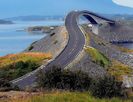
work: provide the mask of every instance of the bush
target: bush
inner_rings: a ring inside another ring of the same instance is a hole
[[[91,88],[91,91],[92,95],[100,98],[108,98],[115,97],[119,97],[123,96],[124,93],[121,91],[123,91],[122,87],[122,83],[121,82],[117,82],[115,78],[111,76],[105,76],[104,78],[97,80],[99,81],[94,81],[92,84],[90,90]]]
[[[90,79],[89,76],[87,74],[80,71],[74,72],[72,72],[68,70],[61,70],[61,68],[59,67],[54,66],[44,73],[41,71],[39,72],[37,80],[39,88],[40,87],[51,89],[53,88],[58,89],[74,90],[84,91],[85,90],[89,90],[90,85],[91,81],[91,77]]]
[[[0,91],[8,91],[12,89],[9,82],[7,82],[9,81],[1,78],[0,79]]]
[[[58,84],[58,82],[62,81],[60,80],[61,76],[61,69],[55,66],[54,65],[53,69],[51,69],[47,71],[44,73],[43,70],[40,70],[40,71],[37,76],[37,78],[38,86],[41,87],[46,88],[44,87],[50,88],[54,88],[58,86],[55,84]]]
[[[30,51],[34,48],[32,45],[27,49]]]
[[[73,91],[89,91],[91,92],[93,96],[100,98],[107,98],[116,97],[120,97],[124,95],[122,87],[122,83],[117,81],[115,78],[109,75],[106,75],[105,77],[98,79],[94,80],[96,79],[91,78],[86,74],[88,73],[84,73],[80,71],[74,72],[72,72],[68,70],[63,70],[59,67],[54,66],[45,72],[41,71],[39,72],[37,77],[38,87],[40,87],[46,89],[63,89]]]
[[[25,74],[34,70],[39,67],[39,64],[37,64],[31,61],[23,62],[24,61],[20,61],[18,62],[8,66],[6,66],[6,68],[1,69],[0,72],[0,78],[4,78],[4,79],[9,81],[19,77]]]
[[[10,87],[10,85],[7,80],[1,78],[0,81],[0,87]]]
[[[133,72],[132,68],[127,65],[124,64],[116,60],[112,60],[112,63],[110,67],[109,65],[108,71],[107,69],[108,73],[109,73],[117,79],[117,80],[122,81],[123,79],[123,75],[132,76],[132,72]]]

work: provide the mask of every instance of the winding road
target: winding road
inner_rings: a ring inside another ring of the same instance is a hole
[[[69,13],[66,18],[65,23],[66,28],[69,35],[69,38],[68,43],[62,52],[52,61],[47,65],[46,66],[42,68],[44,72],[45,71],[47,70],[51,67],[55,65],[59,65],[63,68],[64,68],[78,56],[81,51],[82,51],[85,44],[85,39],[84,35],[80,29],[78,22],[80,16],[84,16],[87,19],[93,24],[97,24],[106,22],[110,24],[111,25],[115,24],[115,21],[110,20],[104,17],[98,15],[89,11],[73,11]],[[37,71],[33,71],[33,72],[22,77],[14,80],[12,82],[11,80],[11,84],[14,86],[18,86],[20,89],[24,89],[28,86],[32,85],[36,80],[36,76],[39,70],[35,70]]]

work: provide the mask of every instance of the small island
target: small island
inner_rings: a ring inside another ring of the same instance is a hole
[[[24,29],[28,32],[32,32],[30,33],[35,32],[48,33],[50,33],[54,30],[56,26],[32,26],[34,27],[29,27],[26,29]]]
[[[14,24],[12,21],[4,20],[0,19],[0,24]]]

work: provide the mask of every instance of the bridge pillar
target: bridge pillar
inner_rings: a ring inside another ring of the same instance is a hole
[[[92,32],[97,35],[98,35],[99,31],[99,25],[97,24],[93,24],[92,27]]]

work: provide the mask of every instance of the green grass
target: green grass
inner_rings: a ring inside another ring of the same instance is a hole
[[[122,63],[116,60],[112,60],[111,63],[112,63],[110,67],[109,65],[108,72],[109,73],[113,76],[119,81],[122,81],[123,79],[123,75],[131,76],[133,71],[132,70],[129,66]]]
[[[109,59],[96,49],[92,47],[85,47],[85,51],[91,56],[93,61],[98,64],[104,67],[105,67],[109,66],[110,62]]]
[[[129,66],[124,64],[120,62],[115,60],[109,61],[109,59],[96,49],[92,47],[85,47],[85,51],[92,57],[92,61],[96,62],[95,63],[107,68],[108,73],[115,77],[118,81],[122,81],[123,79],[123,75],[131,76],[132,74],[132,70]]]
[[[34,96],[30,98],[25,99],[21,99],[21,98],[17,100],[17,99],[10,101],[13,102],[132,102],[129,100],[124,100],[126,101],[122,100],[118,99],[120,98],[105,99],[99,99],[92,96],[88,93],[86,92],[60,92],[56,91],[58,92],[46,93],[48,94],[42,94],[38,96]]]
[[[12,54],[1,57],[0,58],[0,79],[4,79],[9,81],[19,77],[25,74],[34,70],[39,67],[42,63],[44,63],[45,60],[48,60],[52,58],[52,55],[49,53],[37,53],[31,52],[29,53],[24,53],[16,54]]]
[[[90,34],[85,31],[83,27],[81,27],[81,29],[85,36],[86,41],[86,45],[89,45],[90,43]]]

